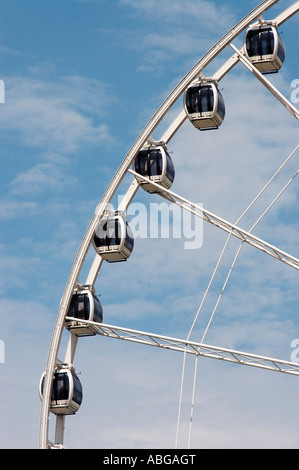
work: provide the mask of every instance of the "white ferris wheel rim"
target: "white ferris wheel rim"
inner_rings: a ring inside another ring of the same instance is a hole
[[[76,256],[64,291],[61,300],[59,310],[53,332],[45,373],[44,386],[41,407],[39,435],[39,448],[44,449],[49,447],[48,431],[52,380],[58,359],[58,352],[70,301],[86,256],[92,242],[92,238],[96,228],[107,207],[127,172],[133,173],[129,168],[138,152],[150,138],[152,133],[177,100],[194,79],[216,58],[225,47],[229,46],[236,37],[280,0],[264,0],[229,31],[195,64],[169,95],[156,112],[140,134],[123,160],[107,188],[101,200],[96,209],[84,236]],[[235,54],[214,74],[213,79],[218,82],[242,59],[242,47],[239,51],[234,48]],[[186,114],[184,108],[160,139],[167,144],[186,119]],[[296,1],[288,8],[273,20],[278,27],[299,11],[299,1]],[[93,285],[103,261],[97,254],[85,284]],[[135,178],[122,203],[126,207],[131,201],[139,186]],[[78,339],[71,334],[66,358],[73,359]],[[299,112],[287,103],[281,103],[299,120]],[[297,374],[296,367],[292,367],[291,363],[283,363],[291,367],[291,373]],[[299,260],[295,260],[296,268],[299,268]],[[277,364],[279,360],[266,358]]]

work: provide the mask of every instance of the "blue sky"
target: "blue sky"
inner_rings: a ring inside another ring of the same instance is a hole
[[[38,383],[45,366],[60,299],[79,245],[95,209],[115,171],[139,133],[171,90],[208,49],[254,6],[258,1],[155,0],[2,0],[0,10],[0,78],[5,82],[5,103],[0,104],[1,173],[0,212],[1,225],[0,252],[1,317],[0,338],[5,343],[5,364],[0,363],[0,448],[37,448],[40,407]],[[173,190],[233,223],[298,144],[298,125],[296,120],[239,64],[220,84],[228,112],[219,131],[200,133],[187,121],[168,146],[176,168],[176,178]],[[66,447],[131,448],[170,448],[174,446],[182,363],[182,355],[95,337],[80,340],[75,365],[84,389],[84,401],[77,415],[66,420]],[[104,309],[104,322],[184,338],[188,332],[226,238],[214,228],[204,224],[202,249],[186,250],[182,239],[137,239],[129,262],[118,265],[104,265],[95,286]],[[199,361],[197,394],[192,441],[193,448],[238,447],[298,447],[298,421],[297,378],[204,359]],[[250,247],[244,247],[206,339],[207,343],[290,360],[292,339],[299,338],[298,305],[298,273]],[[296,178],[287,191],[253,233],[298,257],[298,182]],[[298,15],[281,27],[287,50],[286,62],[280,73],[269,78],[289,100],[292,80],[299,79],[298,52]],[[238,246],[232,242],[192,337],[199,341]],[[298,168],[298,154],[290,162],[242,225],[247,230]],[[185,447],[193,376],[193,359],[187,365],[182,416],[181,447]],[[223,52],[209,68],[207,75],[212,75],[232,52]],[[135,201],[146,205],[160,200],[139,190]],[[271,19],[293,2],[282,0],[265,17]],[[161,127],[172,121],[167,117]],[[242,37],[234,42],[240,47]]]

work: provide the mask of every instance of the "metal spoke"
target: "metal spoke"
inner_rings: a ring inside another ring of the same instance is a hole
[[[271,371],[299,376],[299,364],[283,360],[236,350],[210,345],[203,343],[171,337],[154,333],[151,333],[102,323],[98,323],[80,319],[80,323],[91,324],[95,326],[99,329],[97,335],[114,339],[118,339],[150,346],[157,347],[162,349],[185,353],[201,357],[215,359],[236,364],[243,365],[265,369]],[[66,320],[78,321],[78,319],[66,316]]]

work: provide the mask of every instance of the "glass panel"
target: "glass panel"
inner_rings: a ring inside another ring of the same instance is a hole
[[[163,160],[161,151],[157,149],[158,150],[151,150],[149,154],[149,165],[150,171],[148,176],[152,176],[161,175],[162,173],[163,164]]]
[[[156,175],[161,175],[163,167],[163,160],[161,151],[158,149],[146,150],[140,151],[135,160],[135,168],[136,172],[143,176],[149,177]]]
[[[121,225],[117,218],[113,218],[104,222],[100,222],[95,234],[94,239],[95,245],[98,247],[106,247],[118,245],[121,243],[121,238],[122,234]]]
[[[246,39],[246,46],[247,52],[249,57],[258,56],[259,54],[259,31],[248,31]]]
[[[73,380],[73,384],[74,386],[73,391],[73,395],[72,400],[79,405],[81,405],[82,400],[83,396],[83,392],[81,383],[76,375],[72,374]]]
[[[69,396],[69,378],[66,372],[61,372],[63,373],[56,372],[54,376],[52,394],[52,400],[68,400]]]
[[[218,90],[218,106],[217,111],[221,118],[223,119],[225,116],[225,103],[223,98],[220,92]]]
[[[96,232],[94,238],[95,245],[98,247],[102,247],[106,245],[107,224],[107,222],[101,221],[100,222],[96,230]]]
[[[108,225],[106,243],[107,246],[113,246],[120,245],[121,241],[122,232],[121,229],[121,225],[118,219],[116,219],[108,221]]]
[[[209,112],[212,112],[214,108],[214,92],[212,86],[208,85],[199,85],[195,87],[191,87],[187,90],[186,99],[186,106],[189,114]]]
[[[89,298],[87,294],[81,294],[77,295],[77,307],[75,313],[75,317],[80,319],[89,320],[90,311]]]
[[[286,53],[285,48],[283,41],[279,35],[278,40],[278,49],[277,54],[282,63],[284,62]]]
[[[200,94],[199,102],[199,106],[200,112],[212,112],[214,107],[214,95],[212,87],[208,86],[201,89]]]
[[[140,151],[137,156],[135,160],[135,171],[141,175],[144,176],[148,176],[148,151],[146,150],[144,151]]]
[[[68,312],[68,316],[72,316],[72,317],[85,320],[89,320],[90,308],[88,295],[86,294],[74,294],[71,301],[70,307]]]
[[[171,183],[173,183],[175,175],[175,170],[172,159],[171,159],[170,155],[166,152],[167,164],[166,171],[166,175],[168,179],[169,179]]]
[[[75,317],[75,307],[76,299],[76,295],[75,293],[72,297],[70,305],[68,312],[68,315],[66,316]]]
[[[247,33],[246,42],[246,46],[247,52],[249,57],[269,55],[273,54],[274,50],[275,42],[274,33],[272,28],[259,28],[257,29],[249,30]]]
[[[189,114],[199,113],[199,96],[198,87],[191,87],[187,90],[186,97],[186,106]]]
[[[133,232],[127,222],[126,225],[126,234],[125,243],[124,243],[127,249],[131,252],[132,252],[134,245],[134,241]]]
[[[94,316],[93,321],[100,323],[103,321],[103,311],[102,306],[100,302],[96,296],[93,296],[94,306]]]
[[[260,55],[272,55],[274,52],[274,34],[271,28],[267,30],[263,31],[262,30],[260,39],[261,43],[261,48]]]

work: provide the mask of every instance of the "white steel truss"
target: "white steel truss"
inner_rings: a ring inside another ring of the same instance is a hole
[[[265,369],[272,371],[299,376],[299,364],[292,362],[249,353],[210,345],[193,341],[175,338],[154,333],[145,332],[118,326],[114,326],[102,323],[98,323],[80,319],[80,323],[91,324],[99,328],[97,335],[108,337],[160,348],[163,349],[185,353],[208,358],[216,359],[231,363]],[[78,319],[67,316],[65,320],[78,321]]]
[[[184,209],[189,211],[195,215],[200,217],[207,222],[215,226],[252,246],[260,250],[282,262],[298,270],[299,270],[299,259],[287,253],[250,233],[210,212],[173,192],[164,188],[145,177],[138,174],[132,170],[127,170],[132,174],[136,175],[143,180],[149,182],[160,190],[159,194],[166,199],[178,205]]]
[[[228,45],[244,30],[280,0],[264,0],[219,40],[187,74],[173,90],[153,116],[134,143],[120,165],[105,192],[90,222],[77,253],[61,299],[59,310],[53,332],[46,368],[40,418],[39,448],[47,448],[49,443],[48,434],[50,399],[53,375],[57,362],[57,358],[66,316],[72,295],[92,240],[93,235],[100,219],[127,172],[134,158],[160,122],[187,87],[219,54]],[[194,343],[192,349],[190,341],[190,351],[197,356],[203,355],[241,364],[252,365],[268,369],[295,375],[299,375],[296,364],[251,355],[209,346],[210,350],[205,350],[206,344]],[[297,269],[299,265],[298,260],[235,226],[206,211],[202,211],[200,215],[208,221],[248,243]],[[168,142],[177,131],[186,118],[184,109],[175,120],[161,140]],[[240,59],[239,53],[235,53],[233,57],[216,73],[222,77],[231,70]],[[299,10],[299,2],[297,1],[276,19],[280,25]],[[97,255],[88,276],[89,284],[94,283],[101,265],[101,258]],[[54,441],[62,445],[64,430],[64,417],[58,416],[56,423],[56,436],[60,437]],[[67,354],[69,358],[73,359],[75,352],[78,338],[71,334]],[[132,330],[127,334],[114,328],[113,332],[110,337],[125,339],[133,338]],[[185,351],[187,346],[185,340],[175,340],[172,349],[179,346]],[[139,187],[133,182],[131,198]],[[154,345],[158,346],[156,335],[150,334]],[[176,199],[176,203],[187,209],[185,202]],[[161,195],[167,199],[174,198],[164,191]],[[169,343],[165,344],[163,349],[171,349]],[[195,206],[191,202],[190,209],[195,210]],[[107,331],[101,335],[109,336]],[[103,324],[102,328],[109,326]]]

